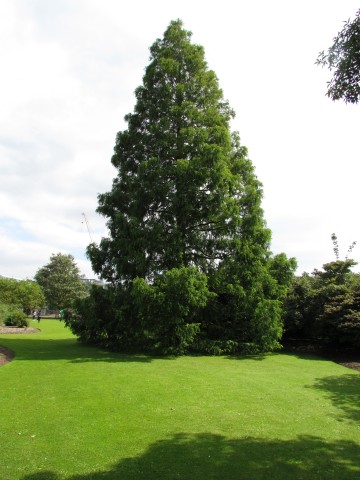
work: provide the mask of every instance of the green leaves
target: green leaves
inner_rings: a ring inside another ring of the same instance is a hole
[[[19,306],[25,312],[29,314],[33,308],[36,308],[44,306],[45,300],[43,292],[40,286],[36,282],[29,280],[19,280],[4,278],[0,278],[0,303]]]
[[[200,330],[200,324],[196,320],[201,309],[205,307],[209,299],[215,295],[208,290],[206,276],[193,267],[183,268],[169,270],[152,285],[148,284],[144,279],[138,278],[134,280],[131,293],[145,329],[151,337],[155,338],[159,348],[168,353],[184,353],[189,346],[193,343],[197,334]]]
[[[322,270],[314,270],[311,276],[306,274],[294,279],[285,302],[285,323],[286,333],[289,338],[310,338],[324,345],[347,346],[360,347],[360,275],[352,272],[351,268],[356,265],[355,261],[346,257],[344,261],[339,259],[339,248],[336,235],[332,234],[331,238],[333,243],[336,260],[323,265]],[[348,250],[348,255],[356,245],[354,241]]]
[[[118,282],[131,282],[133,278],[159,275],[165,270],[176,267],[198,264],[204,270],[217,259],[223,257],[224,236],[237,234],[229,228],[229,209],[233,190],[238,190],[233,185],[241,180],[231,170],[231,154],[233,147],[229,130],[229,121],[233,113],[223,98],[214,72],[208,70],[202,47],[190,43],[191,34],[182,29],[181,21],[171,22],[162,40],[158,39],[151,48],[151,64],[146,68],[143,85],[136,90],[137,101],[134,113],[127,115],[128,129],[118,134],[112,163],[120,170],[111,192],[100,196],[98,211],[109,218],[110,239],[99,246],[106,257],[101,265],[97,260],[103,254],[98,254],[94,248],[89,249],[89,255],[97,272],[109,281]],[[111,272],[105,266],[110,262],[117,267]],[[234,208],[230,209],[235,217]]]
[[[119,302],[114,312],[119,327],[114,327],[119,345],[130,343],[181,353],[202,344],[196,340],[216,330],[228,349],[235,349],[241,342],[254,343],[258,349],[275,347],[281,333],[278,299],[283,297],[292,268],[285,256],[271,263],[269,248],[271,233],[266,227],[261,206],[262,190],[245,147],[241,145],[239,135],[230,131],[230,121],[234,114],[219,87],[216,74],[207,67],[202,46],[191,44],[191,33],[183,29],[181,20],[170,23],[162,39],[158,39],[150,49],[151,56],[141,85],[135,90],[136,104],[133,112],[126,115],[127,129],[118,133],[112,163],[118,169],[111,191],[100,195],[98,211],[108,219],[109,238],[103,238],[99,245],[89,245],[88,252],[94,271],[114,286],[113,296]],[[108,322],[104,323],[103,332],[108,332]]]
[[[327,95],[333,100],[343,99],[347,103],[358,103],[360,95],[360,10],[358,10],[354,20],[345,22],[343,29],[338,34],[334,39],[333,45],[329,48],[327,53],[321,51],[316,62],[318,65],[327,66],[331,70],[335,71],[332,79],[328,83]]]
[[[35,281],[42,287],[49,308],[54,309],[61,309],[71,307],[75,299],[86,295],[86,288],[81,279],[79,270],[75,263],[72,255],[67,255],[59,253],[51,256],[48,264],[38,270],[35,276]]]

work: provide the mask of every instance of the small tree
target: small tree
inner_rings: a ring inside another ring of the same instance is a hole
[[[353,21],[348,20],[345,24],[343,28],[334,39],[333,45],[329,48],[327,53],[320,52],[316,63],[323,66],[327,66],[331,70],[335,71],[332,79],[328,84],[327,95],[333,100],[343,99],[347,103],[357,103],[360,96],[360,10],[358,10]]]
[[[45,303],[45,298],[42,290],[39,284],[30,280],[19,280],[4,278],[0,278],[0,303],[16,306],[20,307],[26,314],[30,314],[32,308],[42,307]]]
[[[35,276],[35,280],[42,288],[44,292],[47,304],[50,309],[61,309],[71,307],[76,299],[86,296],[86,287],[81,278],[79,269],[75,263],[73,256],[59,253],[51,255],[49,263],[38,270]]]
[[[41,307],[45,305],[45,297],[41,287],[37,282],[29,280],[20,281],[18,285],[18,289],[20,301],[23,309],[26,314],[30,314],[32,309],[35,308]]]

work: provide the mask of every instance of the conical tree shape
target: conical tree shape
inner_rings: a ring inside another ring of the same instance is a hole
[[[284,290],[276,264],[289,272],[294,267],[285,257],[274,261],[269,248],[271,233],[266,227],[261,207],[262,187],[237,133],[231,133],[230,122],[234,114],[224,99],[215,73],[208,68],[202,47],[191,43],[191,34],[182,28],[182,21],[171,22],[162,39],[158,39],[151,48],[150,63],[146,69],[142,86],[137,88],[134,112],[126,116],[127,129],[118,133],[112,161],[118,172],[110,192],[100,195],[98,211],[107,218],[109,237],[89,246],[88,251],[95,272],[112,285],[114,315],[108,308],[111,292],[92,297],[99,313],[99,298],[108,313],[106,319],[94,313],[90,323],[82,322],[79,330],[84,337],[111,343],[109,324],[119,345],[142,343],[147,334],[153,343],[181,353],[198,341],[215,339],[232,340],[236,348],[241,344],[255,343],[260,348],[274,348],[281,333],[281,311],[279,299]],[[90,302],[81,311],[92,308]]]
[[[195,265],[204,271],[232,253],[234,239],[240,236],[249,215],[249,208],[256,208],[257,222],[264,228],[260,203],[261,191],[243,147],[231,136],[229,123],[233,113],[224,99],[215,74],[207,68],[203,48],[190,42],[191,34],[183,29],[181,21],[171,22],[162,40],[157,40],[151,48],[151,62],[147,68],[142,85],[136,91],[137,102],[134,113],[127,115],[128,129],[118,133],[112,162],[119,172],[114,181],[112,191],[99,196],[99,212],[108,218],[110,238],[102,240],[100,247],[90,247],[89,252],[95,271],[111,282],[131,280],[136,277],[151,277],[175,267]],[[260,240],[261,248],[266,247],[270,236],[268,231]],[[244,196],[250,196],[252,205],[244,205]]]

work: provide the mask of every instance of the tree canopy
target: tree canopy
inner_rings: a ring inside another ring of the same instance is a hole
[[[285,302],[286,307],[285,320],[285,333],[288,338],[310,339],[323,345],[360,347],[360,274],[353,273],[351,269],[358,263],[346,256],[342,261],[339,257],[339,251],[337,237],[333,233],[332,238],[336,260],[324,264],[321,271],[316,269],[310,274],[305,274],[294,279]],[[356,242],[348,248],[348,254],[352,252]]]
[[[246,203],[251,195],[253,203],[258,205],[262,187],[254,176],[251,164],[246,158],[246,149],[240,146],[239,139],[229,133],[229,122],[234,114],[224,99],[214,72],[207,68],[203,48],[190,43],[190,33],[181,28],[181,22],[172,22],[163,39],[157,40],[151,48],[151,62],[146,71],[143,85],[137,88],[135,112],[127,115],[128,129],[118,133],[112,163],[119,171],[111,192],[100,195],[98,211],[108,218],[110,239],[103,239],[99,248],[89,248],[90,257],[97,272],[109,281],[127,281],[139,276],[155,276],[167,269],[197,264],[203,271],[227,256],[233,247],[234,233],[241,228],[238,202]],[[268,241],[269,233],[264,229],[264,244]],[[251,183],[251,194],[245,183]]]
[[[39,284],[30,280],[18,280],[0,277],[0,303],[8,305],[19,306],[25,313],[29,314],[33,308],[43,307],[45,303],[45,298],[42,290]]]
[[[79,269],[76,264],[72,255],[58,253],[51,255],[49,263],[39,269],[36,273],[34,277],[36,281],[42,288],[46,299],[47,305],[50,309],[61,309],[71,307],[76,299],[86,296],[86,288],[81,278]]]
[[[289,261],[284,255],[275,259],[270,252],[271,231],[266,226],[261,206],[262,186],[237,132],[230,131],[230,122],[234,115],[219,86],[215,73],[207,67],[203,47],[191,43],[191,33],[184,29],[181,20],[170,22],[163,38],[156,40],[150,49],[151,56],[141,85],[135,90],[136,102],[134,111],[125,117],[128,127],[117,134],[112,163],[117,170],[111,191],[100,195],[98,211],[107,218],[109,236],[87,248],[95,272],[109,283],[108,291],[93,291],[92,296],[79,306],[80,318],[71,322],[72,329],[85,339],[90,339],[121,348],[127,345],[149,345],[163,350],[181,353],[191,348],[212,351],[215,344],[218,350],[267,349],[277,348],[281,332],[281,300],[295,265],[294,260]]]
[[[334,39],[333,45],[328,50],[326,54],[323,50],[319,55],[316,63],[323,66],[327,66],[330,70],[334,70],[333,78],[328,83],[327,95],[333,100],[343,99],[347,103],[358,103],[360,95],[360,10],[355,14],[355,19],[346,21],[343,28]]]

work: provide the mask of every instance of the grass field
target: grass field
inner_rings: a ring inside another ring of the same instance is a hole
[[[0,344],[16,351],[16,359],[0,368],[0,480],[186,480],[343,480],[360,478],[360,373],[316,357],[279,354],[246,358],[202,357],[161,358],[142,356],[125,356],[81,345],[58,320],[41,320],[41,333],[29,335],[0,335]]]

